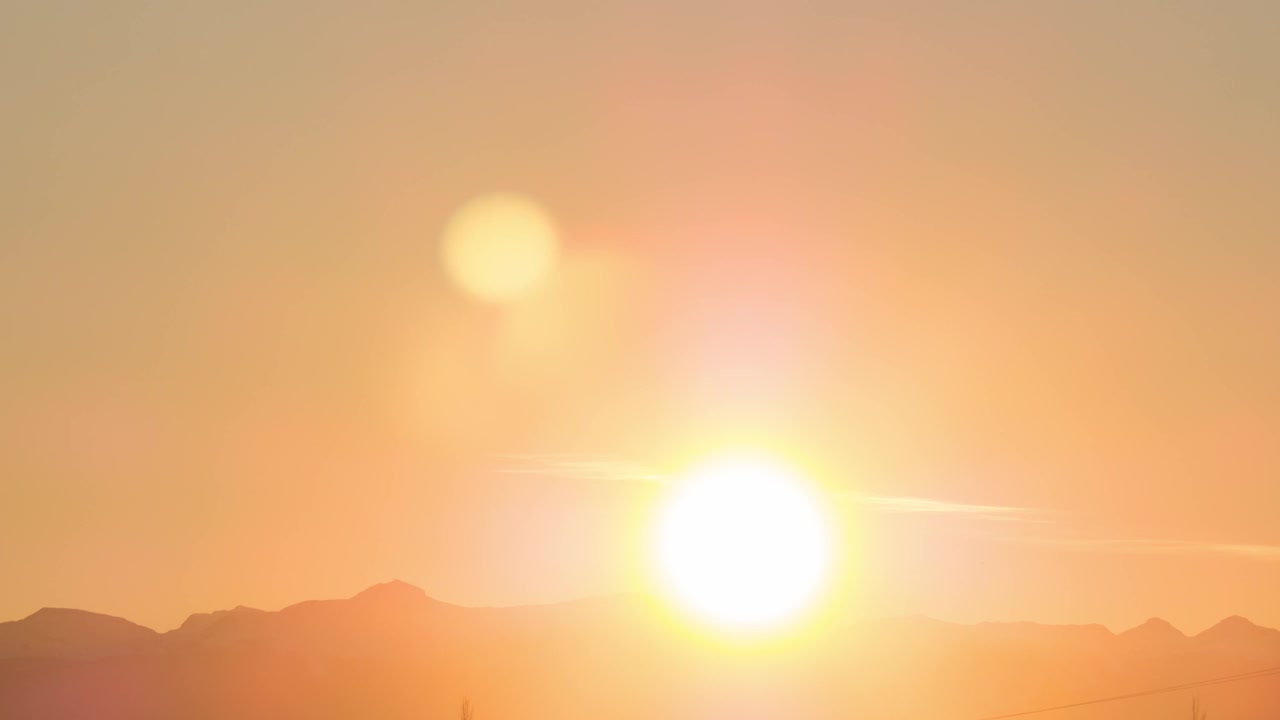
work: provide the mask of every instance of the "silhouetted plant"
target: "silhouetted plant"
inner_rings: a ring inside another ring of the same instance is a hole
[[[472,720],[473,714],[472,706],[468,700],[464,699],[461,709],[461,720]]]
[[[1193,696],[1192,703],[1192,720],[1206,720],[1207,716],[1207,712],[1202,707],[1198,696]]]

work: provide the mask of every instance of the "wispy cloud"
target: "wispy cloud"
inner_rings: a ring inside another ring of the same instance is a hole
[[[668,482],[669,476],[637,463],[622,459],[573,453],[527,453],[501,456],[502,464],[497,469],[498,473],[569,479],[609,481]],[[1036,520],[1037,512],[1034,508],[957,502],[932,498],[905,496],[873,496],[834,492],[835,496],[844,498],[878,513],[895,515],[900,514],[941,515],[982,519],[1009,520]]]
[[[569,479],[602,481],[665,482],[665,476],[653,470],[625,460],[585,455],[551,453],[547,454],[516,454],[503,456],[504,463],[497,471],[504,474],[516,474]]]
[[[1089,552],[1137,555],[1233,557],[1280,562],[1280,545],[1214,542],[1153,538],[1126,538],[1080,535],[1054,535],[1055,531],[1071,532],[1069,522],[1051,512],[1038,508],[964,502],[917,496],[881,496],[834,492],[833,497],[842,498],[875,513],[890,516],[915,516],[989,523],[985,535],[1002,525],[1006,530],[991,536],[998,541]],[[617,458],[569,453],[504,454],[497,473],[592,481],[664,483],[670,479],[662,473],[634,462]],[[1033,523],[1021,531],[1014,531],[1012,523]]]
[[[1079,535],[1053,535],[1055,529],[1070,533],[1070,522],[1063,526],[1064,518],[1039,508],[965,502],[918,496],[885,496],[836,493],[833,494],[877,514],[945,518],[986,523],[1032,523],[1041,526],[1037,531],[1026,530],[993,536],[998,540],[1090,552],[1138,555],[1195,556],[1223,556],[1280,562],[1280,545],[1215,542],[1154,538],[1126,538]],[[619,458],[576,453],[533,453],[503,455],[498,473],[591,481],[665,483],[670,479],[667,475],[637,463]]]
[[[1035,508],[962,502],[915,496],[871,496],[850,494],[845,496],[853,502],[873,512],[886,515],[912,515],[967,520],[1005,522],[1047,522],[1043,512]]]
[[[1276,545],[1209,542],[1169,539],[1131,538],[1108,538],[1053,537],[1031,539],[1035,542],[1082,550],[1142,555],[1174,555],[1231,556],[1257,559],[1280,560],[1280,546]],[[1027,538],[1017,538],[1022,542]]]
[[[1010,506],[961,503],[929,498],[902,496],[854,496],[855,501],[886,513],[909,513],[956,514],[986,516],[1010,516],[1028,513],[1031,509]]]

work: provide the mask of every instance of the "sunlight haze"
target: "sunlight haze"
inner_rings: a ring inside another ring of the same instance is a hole
[[[505,606],[665,592],[647,572],[650,532],[676,477],[720,447],[784,448],[833,531],[827,548],[788,496],[760,495],[799,554],[781,556],[769,591],[813,596],[720,600],[721,588],[679,584],[717,612],[812,617],[837,599],[842,620],[922,615],[949,622],[1032,621],[1131,628],[1156,615],[1191,634],[1232,615],[1280,627],[1280,247],[1275,226],[1280,167],[1280,4],[1248,1],[726,2],[260,2],[17,0],[0,6],[0,324],[0,620],[23,619],[43,607],[91,609],[168,631],[194,613],[349,597],[394,577],[459,606]]]

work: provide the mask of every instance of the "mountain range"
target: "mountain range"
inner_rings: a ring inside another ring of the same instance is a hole
[[[467,697],[478,719],[611,718],[937,718],[976,719],[1132,693],[1280,666],[1280,632],[1233,616],[1192,637],[1157,618],[1117,634],[1099,625],[1015,623],[954,624],[917,616],[855,623],[768,644],[720,642],[683,629],[642,597],[620,596],[541,606],[475,608],[446,604],[403,582],[376,585],[348,599],[303,602],[274,612],[242,607],[192,616],[178,628],[162,634],[119,618],[78,610],[46,608],[18,621],[0,623],[0,718],[7,720],[287,720],[451,718]],[[1168,718],[1185,712],[1194,691],[1215,718],[1258,719],[1280,717],[1280,674],[1057,711],[1049,718]]]

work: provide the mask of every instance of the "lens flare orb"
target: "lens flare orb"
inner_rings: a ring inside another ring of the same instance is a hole
[[[441,246],[443,263],[450,278],[467,293],[483,301],[498,303],[513,300],[533,290],[547,279],[556,264],[559,248],[558,232],[552,219],[542,206],[527,197],[511,194],[487,194],[470,200],[453,213],[445,228]]]

